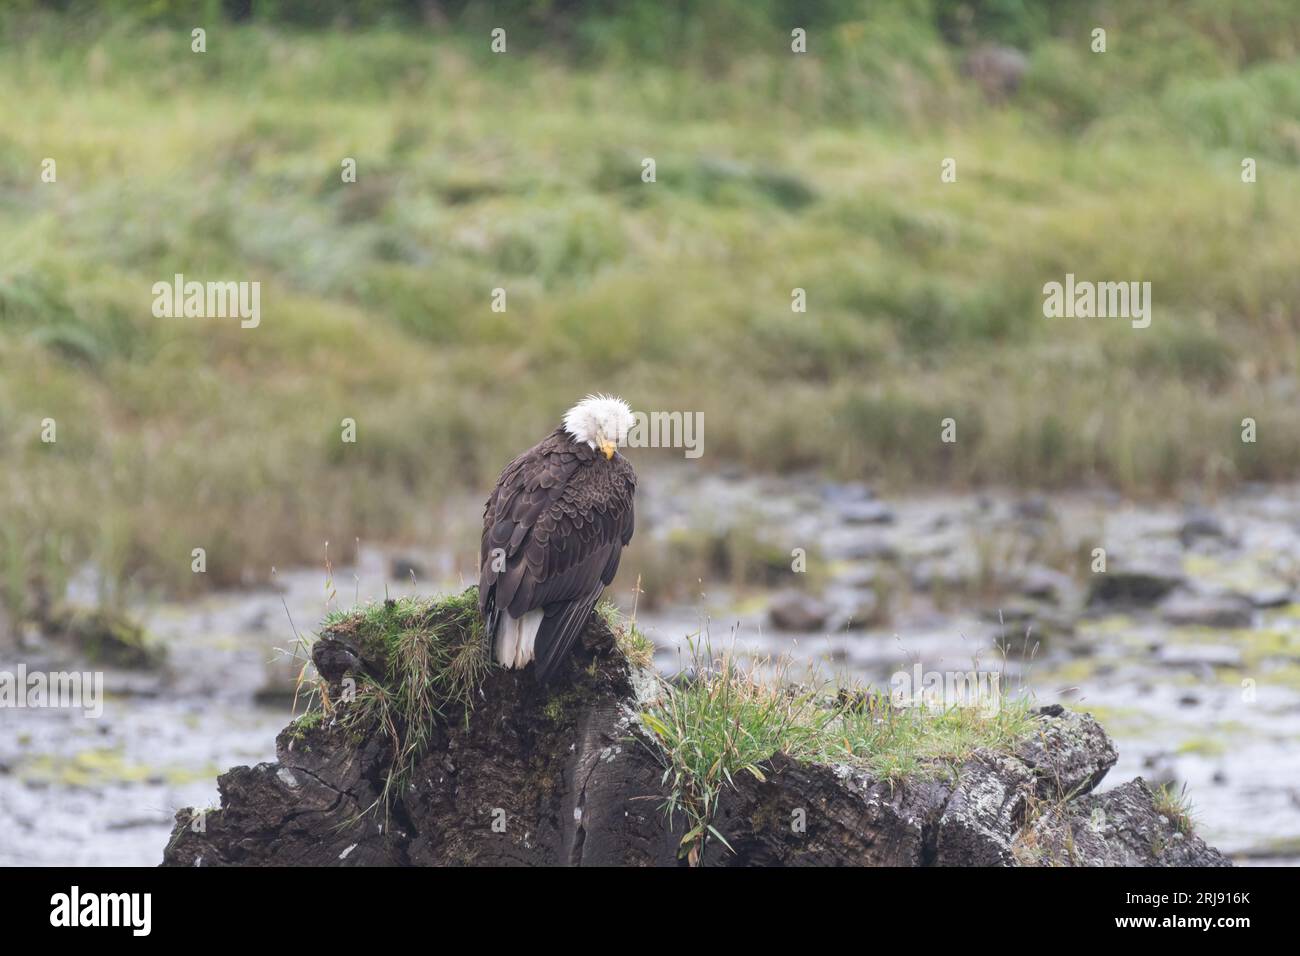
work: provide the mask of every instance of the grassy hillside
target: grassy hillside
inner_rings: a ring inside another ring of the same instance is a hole
[[[322,540],[422,535],[447,484],[481,486],[586,391],[618,390],[638,408],[704,411],[705,465],[734,460],[764,470],[810,467],[896,486],[1012,482],[1046,487],[1102,481],[1145,495],[1186,483],[1291,478],[1300,459],[1296,380],[1300,258],[1300,28],[1287,3],[1187,2],[1093,5],[1077,15],[1012,16],[1019,4],[978,4],[974,23],[955,4],[881,3],[810,29],[810,54],[794,56],[779,16],[730,43],[727,23],[707,19],[679,45],[650,55],[627,22],[563,41],[522,19],[505,56],[490,55],[483,31],[384,21],[350,30],[210,22],[206,54],[190,53],[189,25],[10,15],[0,30],[0,564],[11,604],[36,570],[55,580],[90,559],[117,581],[185,587],[239,578],[320,554]],[[1121,320],[1043,319],[1041,287],[1070,271],[1082,278],[1152,281],[1154,322],[1142,331]],[[260,280],[262,323],[153,317],[151,285],[179,272],[194,280]],[[1008,103],[990,104],[960,68],[983,27],[1028,47],[1029,73]],[[1092,24],[1108,28],[1108,53],[1089,52]],[[208,576],[190,574],[190,551],[207,548]],[[1259,421],[1259,442],[1242,445],[1240,420]],[[1258,183],[1241,182],[1242,157],[1258,160]],[[957,444],[939,442],[944,417],[957,419]],[[807,290],[808,313],[791,313],[792,288]],[[957,183],[939,182],[944,157],[957,159]],[[657,160],[657,183],[640,181],[642,158]],[[342,419],[356,419],[357,443],[340,441]],[[57,443],[40,442],[44,418],[57,420]],[[507,289],[507,312],[490,310],[494,287]],[[41,182],[43,158],[57,161],[57,183]],[[343,159],[357,160],[357,183],[341,182]]]

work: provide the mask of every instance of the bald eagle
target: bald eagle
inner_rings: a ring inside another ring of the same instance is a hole
[[[572,648],[603,590],[615,577],[623,547],[629,543],[634,531],[633,498],[637,479],[629,462],[617,450],[635,423],[627,403],[612,396],[590,395],[564,414],[562,426],[505,466],[486,504],[480,554],[479,604],[495,659],[508,668],[521,668],[535,660],[537,680],[545,681]]]

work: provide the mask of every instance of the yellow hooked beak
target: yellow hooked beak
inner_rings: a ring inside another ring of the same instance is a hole
[[[617,446],[615,442],[611,442],[607,440],[601,440],[599,444],[600,451],[603,453],[607,460],[611,460],[615,453]]]

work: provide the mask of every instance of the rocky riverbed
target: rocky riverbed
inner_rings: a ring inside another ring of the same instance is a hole
[[[1142,505],[1105,495],[922,497],[883,501],[861,486],[823,485],[791,493],[791,482],[715,477],[689,484],[699,511],[680,514],[662,506],[674,493],[647,503],[652,533],[669,538],[703,527],[724,538],[733,515],[758,529],[773,563],[801,547],[807,552],[807,584],[747,596],[743,588],[702,586],[695,605],[658,608],[640,615],[641,625],[660,647],[660,666],[674,667],[686,635],[707,633],[713,645],[734,645],[758,658],[786,654],[815,663],[822,677],[850,676],[883,686],[899,671],[998,671],[1003,691],[1023,689],[1042,704],[1060,703],[1095,714],[1116,741],[1120,756],[1111,781],[1137,776],[1186,789],[1205,839],[1240,861],[1300,862],[1300,612],[1296,587],[1300,566],[1300,489],[1247,488],[1212,503]]]
[[[997,672],[1003,689],[1095,714],[1117,744],[1120,759],[1107,782],[1137,777],[1186,787],[1201,835],[1237,861],[1300,861],[1300,560],[1300,488],[1246,488],[1213,501],[1139,506],[1102,493],[1044,497],[1007,494],[879,498],[863,486],[680,470],[643,474],[638,497],[638,533],[613,596],[656,642],[663,670],[679,667],[691,637],[762,659],[784,654],[813,668],[820,679],[857,679],[885,685],[898,670]],[[0,863],[157,863],[177,807],[215,804],[215,775],[231,766],[274,759],[276,734],[288,719],[297,674],[305,660],[294,631],[306,636],[327,609],[363,600],[465,586],[474,579],[474,526],[482,505],[467,497],[463,527],[449,527],[442,547],[421,550],[361,547],[355,566],[277,572],[264,587],[178,604],[142,604],[132,610],[169,656],[161,670],[107,670],[104,715],[92,721],[71,710],[12,709],[0,713]],[[21,647],[0,648],[0,668],[77,666],[73,653],[29,632]],[[73,599],[89,597],[88,579],[74,588]]]

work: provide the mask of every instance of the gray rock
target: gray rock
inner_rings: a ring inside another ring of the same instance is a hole
[[[84,657],[92,664],[138,670],[161,669],[167,661],[167,647],[147,633],[141,625],[125,613],[108,608],[65,608],[56,609],[44,623],[47,635],[54,641]]]
[[[1029,637],[1035,640],[1050,640],[1054,638],[1072,636],[1075,632],[1075,621],[1070,615],[1057,608],[1020,600],[1016,600],[980,611],[980,618],[1001,628],[998,635],[1001,639]]]
[[[104,677],[104,694],[119,697],[158,698],[168,684],[169,676],[162,672],[150,671],[107,669],[103,671]]]
[[[1024,817],[1027,801],[1035,789],[1034,773],[1024,763],[1004,755],[981,753],[963,766],[955,788],[938,822],[934,863],[938,865],[1014,866],[1013,841],[1018,830],[1017,821]]]
[[[712,840],[702,856],[705,866],[918,866],[927,861],[929,832],[945,803],[949,791],[942,782],[922,780],[900,788],[855,768],[807,763],[776,754],[762,782],[747,774],[738,775],[736,788],[724,788],[713,826],[726,835],[733,852]],[[807,833],[795,836],[789,824],[791,811],[802,808],[806,812]]]
[[[870,589],[874,587],[881,578],[881,568],[873,562],[860,563],[838,569],[834,576],[835,583],[851,590]]]
[[[839,621],[838,629],[860,629],[875,626],[884,622],[884,608],[876,593],[870,590],[860,590],[846,593],[836,599],[835,603],[839,611],[837,616]]]
[[[1039,865],[1146,866],[1201,866],[1222,867],[1232,865],[1223,855],[1196,836],[1185,821],[1174,819],[1160,811],[1150,789],[1141,777],[1101,794],[1093,794],[1062,806],[1047,806],[1027,830],[1019,844],[1024,854]]]
[[[890,524],[894,522],[895,516],[893,509],[883,502],[876,500],[846,501],[837,508],[841,520],[848,524]]]
[[[876,497],[874,490],[869,486],[859,482],[838,483],[828,482],[821,486],[822,497],[828,501],[838,503],[853,501],[862,501],[871,500]]]
[[[234,768],[218,779],[222,807],[207,812],[202,833],[192,828],[193,810],[180,810],[163,862],[171,866],[276,865],[348,866],[381,865],[675,865],[685,821],[668,819],[652,801],[638,801],[634,795],[657,792],[662,768],[628,716],[639,708],[634,674],[613,651],[614,636],[594,613],[559,696],[539,695],[531,675],[497,668],[487,676],[472,720],[449,716],[410,768],[410,783],[394,794],[391,818],[382,808],[385,780],[393,759],[392,739],[380,728],[361,735],[333,718],[290,724],[276,739],[276,762]],[[335,702],[344,700],[341,680],[375,668],[384,671],[383,647],[357,647],[348,631],[324,631],[312,654]],[[503,833],[492,830],[494,807],[509,821]]]
[[[412,557],[399,555],[392,558],[389,563],[389,576],[391,580],[399,581],[426,580],[427,576],[425,567],[420,561]]]
[[[1015,584],[1020,594],[1031,598],[1058,603],[1072,596],[1076,589],[1073,579],[1069,575],[1043,565],[1032,565],[1018,575]]]
[[[1218,667],[1242,667],[1243,657],[1239,648],[1228,645],[1168,643],[1161,646],[1157,652],[1156,658],[1160,663],[1170,667],[1199,669]]]
[[[895,544],[882,536],[855,535],[850,538],[837,542],[834,553],[845,560],[873,560],[893,563],[899,560],[901,554]]]
[[[1289,586],[1283,584],[1271,585],[1265,585],[1261,586],[1243,595],[1254,607],[1263,609],[1281,607],[1292,603],[1294,592]]]
[[[269,630],[271,618],[271,611],[265,607],[260,607],[245,619],[241,626],[241,630],[248,633],[263,633]]]
[[[661,758],[633,715],[642,710],[644,676],[614,652],[614,636],[595,614],[565,675],[563,693],[541,694],[530,672],[491,670],[472,713],[441,722],[413,763],[407,784],[394,793],[392,816],[373,812],[392,764],[393,742],[380,728],[366,733],[351,725],[340,681],[376,667],[385,674],[385,645],[355,645],[347,628],[323,632],[312,655],[339,708],[333,717],[293,723],[278,736],[276,762],[235,768],[219,778],[221,807],[207,812],[202,832],[192,826],[194,810],[181,809],[163,852],[164,865],[512,865],[679,866],[686,820],[662,813],[664,775]],[[863,766],[805,761],[775,752],[756,773],[741,772],[722,791],[708,822],[724,838],[695,843],[690,858],[705,865],[1005,865],[1225,865],[1223,857],[1200,841],[1183,815],[1161,810],[1141,779],[1099,796],[1088,792],[1115,761],[1114,747],[1092,717],[1055,707],[1040,710],[1033,733],[1015,749],[980,751],[959,765],[940,764],[904,782],[876,779]],[[509,823],[500,833],[489,825],[500,812]]]
[[[953,558],[937,558],[918,561],[913,567],[910,576],[912,586],[915,590],[923,592],[951,592],[963,590],[971,584],[973,571],[963,563]]]
[[[1024,521],[1050,521],[1054,519],[1054,514],[1046,497],[1042,495],[1034,495],[1017,500],[1012,506],[1012,514],[1016,519]]]
[[[1250,601],[1234,594],[1196,594],[1178,590],[1161,603],[1158,610],[1162,618],[1170,624],[1185,626],[1198,626],[1214,628],[1242,628],[1251,626],[1255,609]]]
[[[783,590],[774,596],[768,608],[769,620],[776,629],[787,631],[805,632],[822,630],[833,612],[831,607],[825,602],[813,596],[794,590]]]
[[[1047,770],[1039,776],[1037,791],[1042,798],[1058,798],[1086,793],[1097,786],[1117,761],[1118,755],[1112,742],[1096,720],[1088,713],[1067,711],[1059,705],[1050,705],[1039,710],[1040,718],[1036,732],[1017,750],[1017,757],[1032,768]]]
[[[1205,509],[1192,509],[1187,512],[1179,531],[1179,539],[1185,547],[1189,547],[1199,539],[1211,539],[1220,540],[1226,537],[1224,527],[1216,515]]]
[[[1128,568],[1116,568],[1093,574],[1089,584],[1088,607],[1132,608],[1153,606],[1186,581],[1181,570],[1137,566]]]

